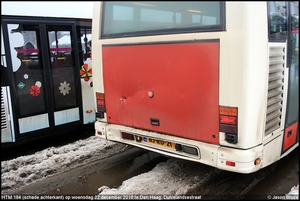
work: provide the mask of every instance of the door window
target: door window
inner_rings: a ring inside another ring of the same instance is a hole
[[[66,109],[73,107],[77,105],[75,79],[74,71],[75,67],[74,58],[71,37],[72,39],[71,30],[66,30],[65,27],[54,26],[48,28],[49,47],[51,64],[50,65],[52,75],[55,110],[59,110]]]
[[[19,107],[19,112],[21,117],[28,116],[43,113],[46,111],[45,96],[45,90],[44,69],[42,63],[42,57],[40,49],[39,36],[39,31],[36,26],[29,25],[15,24],[8,24],[9,40],[10,43],[14,77],[16,89],[18,100],[17,100]]]

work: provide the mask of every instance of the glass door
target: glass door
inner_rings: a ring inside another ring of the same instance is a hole
[[[75,22],[53,24],[40,22],[24,22],[16,24],[8,23],[7,28],[13,73],[12,84],[16,95],[15,99],[17,104],[15,106],[16,119],[19,124],[19,132],[20,134],[47,128],[52,128],[56,126],[80,121],[82,119],[80,111],[81,100],[80,97],[81,93],[79,73],[79,62],[77,57],[78,53],[77,40]]]
[[[76,64],[74,52],[75,52],[74,36],[71,26],[61,26],[47,25],[47,34],[49,43],[48,48],[50,59],[50,70],[52,87],[53,91],[54,113],[54,124],[59,125],[79,120],[80,119],[78,103],[79,91],[80,86],[76,78],[76,73],[80,72],[75,68]]]

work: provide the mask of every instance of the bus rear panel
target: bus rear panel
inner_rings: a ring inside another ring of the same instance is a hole
[[[152,44],[117,46],[107,46],[103,47],[104,84],[105,88],[106,114],[108,118],[107,123],[116,124],[162,133],[215,144],[218,143],[217,134],[218,136],[219,108],[218,98],[219,85],[218,81],[219,77],[218,73],[219,41],[201,41],[203,42],[162,44]],[[117,60],[114,55],[119,55]]]
[[[241,173],[249,173],[257,171],[281,159],[297,147],[299,139],[298,124],[298,86],[298,45],[299,35],[296,21],[298,2],[172,2],[152,2],[148,3],[132,2],[105,2],[94,4],[93,29],[93,74],[98,76],[94,81],[94,92],[96,112],[95,135],[101,138],[131,145],[173,157],[198,162],[224,170]]]

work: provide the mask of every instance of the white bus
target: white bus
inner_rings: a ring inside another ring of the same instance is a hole
[[[196,1],[190,2],[134,1],[126,2],[108,1],[95,3],[94,8],[92,32],[93,70],[96,107],[95,135],[101,138],[134,146],[176,158],[198,162],[223,170],[247,174],[257,171],[279,160],[298,147],[299,141],[298,121],[299,113],[299,62],[298,57],[299,39],[298,26],[299,9],[297,1],[238,2]]]
[[[1,1],[1,143],[8,143],[15,142],[22,138],[26,138],[36,135],[50,134],[56,131],[61,131],[80,126],[95,123],[95,113],[92,84],[91,43],[91,31],[93,2],[54,2]]]

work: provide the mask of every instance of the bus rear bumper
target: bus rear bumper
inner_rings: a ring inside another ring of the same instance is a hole
[[[217,168],[220,169],[229,171],[234,172],[243,173],[245,174],[255,172],[262,168],[263,162],[263,145],[262,145],[249,149],[245,149],[245,150],[226,147],[220,147],[218,151],[218,164]],[[256,160],[261,162],[259,164],[255,164]]]
[[[193,161],[208,165],[216,168],[228,171],[242,173],[249,173],[257,171],[261,168],[261,164],[257,165],[254,165],[254,161],[258,158],[262,156],[263,146],[259,146],[251,149],[245,150],[237,149],[226,147],[222,147],[219,145],[206,143],[163,134],[129,127],[105,123],[97,121],[95,123],[95,135],[100,138],[112,141],[123,143],[141,148],[158,153],[168,156],[185,160]],[[150,143],[142,139],[156,139],[159,141],[167,141],[186,148],[189,151],[179,150],[176,148],[163,146]],[[124,132],[130,138],[124,138]],[[138,140],[140,138],[143,140]]]

